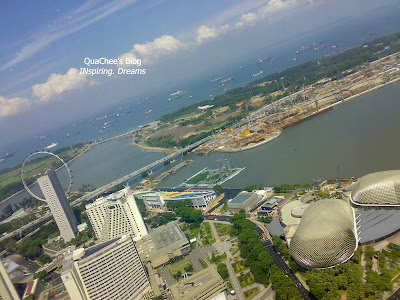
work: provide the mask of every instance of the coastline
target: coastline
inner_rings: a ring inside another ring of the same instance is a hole
[[[273,136],[267,139],[255,144],[251,144],[250,146],[243,147],[236,149],[222,150],[215,150],[218,152],[228,153],[245,151],[248,150],[258,147],[274,140],[280,136],[282,132],[282,130],[278,130]]]
[[[167,154],[171,154],[175,152],[180,149],[170,149],[158,147],[152,147],[145,145],[141,143],[137,143],[136,146],[140,147],[141,149],[146,150],[152,152],[159,152]]]

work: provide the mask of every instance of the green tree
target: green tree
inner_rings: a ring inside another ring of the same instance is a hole
[[[37,278],[41,279],[45,278],[48,274],[46,271],[41,271],[37,273]]]
[[[220,263],[219,265],[218,263],[217,270],[219,274],[223,279],[227,279],[229,276],[228,270],[226,264],[222,263]]]

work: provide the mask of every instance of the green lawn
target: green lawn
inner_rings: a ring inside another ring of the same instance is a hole
[[[237,246],[233,247],[230,249],[231,254],[234,255],[239,251],[239,247],[235,247]]]
[[[209,173],[209,171],[205,170],[204,171],[192,178],[185,183],[190,184],[197,184],[202,181],[206,179],[208,177]]]
[[[181,274],[185,273],[185,268],[192,267],[192,264],[189,260],[175,267],[170,269],[170,272],[173,277],[175,277],[178,272],[179,272],[180,270]]]
[[[203,224],[202,235],[202,241],[204,245],[212,244],[215,243],[215,239],[211,231],[210,225],[208,222],[204,222]]]
[[[256,288],[253,288],[249,290],[244,292],[244,295],[246,299],[251,299],[260,292],[258,288],[259,287],[254,287]]]
[[[237,273],[238,273],[246,269],[246,267],[244,265],[243,261],[239,261],[239,262],[233,264],[232,266],[236,274]]]
[[[218,223],[214,223],[215,227],[219,236],[224,236],[229,235],[232,227],[232,225],[228,224]]]
[[[48,155],[47,157],[39,161],[31,162],[27,163],[24,169],[24,179],[27,180],[27,178],[32,177],[36,175],[41,171],[53,165],[55,166],[58,165],[59,161],[57,158]],[[18,169],[11,170],[0,175],[0,188],[8,185],[12,183],[19,182],[20,180],[20,168],[16,168]],[[71,159],[73,155],[75,155],[80,149],[72,149],[61,153],[59,156],[64,159]],[[43,157],[38,155],[33,157],[33,158]]]
[[[208,265],[205,260],[199,258],[199,261],[203,268],[204,269],[208,267]]]
[[[242,288],[254,283],[254,279],[250,272],[245,274],[238,277],[238,278],[240,285]]]

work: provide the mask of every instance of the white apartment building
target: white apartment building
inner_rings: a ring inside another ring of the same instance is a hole
[[[78,231],[77,228],[77,221],[70,205],[66,196],[63,188],[54,169],[51,169],[46,172],[46,174],[38,178],[37,181],[49,207],[58,227],[60,231],[61,236],[65,242],[69,242],[71,239],[75,238]]]
[[[135,200],[132,194],[128,188],[122,190],[107,196],[99,198],[93,203],[86,205],[86,212],[98,239],[105,241],[119,237],[126,234],[132,234],[135,240],[139,240],[148,234],[148,232]]]
[[[125,235],[121,237],[107,241],[85,249],[81,248],[76,250],[70,249],[66,254],[61,277],[71,299],[78,300],[84,300],[99,299],[106,300],[110,299],[139,300],[150,299],[154,296],[151,290],[150,282],[145,268],[141,261],[132,235]]]

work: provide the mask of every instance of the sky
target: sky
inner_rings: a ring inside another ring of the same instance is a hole
[[[146,95],[162,89],[176,90],[180,82],[192,80],[224,64],[245,58],[248,54],[264,47],[276,47],[305,33],[329,26],[334,23],[354,17],[368,23],[368,18],[374,11],[392,6],[400,7],[396,0],[230,0],[205,0],[199,1],[185,0],[124,0],[56,1],[52,0],[30,1],[15,1],[7,0],[0,3],[0,143],[14,141],[49,128],[60,126],[82,118],[86,115],[101,111],[130,97]],[[110,76],[81,74],[81,68],[98,68],[111,68],[116,73]],[[102,57],[116,60],[117,64],[87,66],[85,63]],[[128,75],[117,75],[119,69],[146,69],[146,74]],[[132,60],[135,64],[126,64],[126,57]]]

